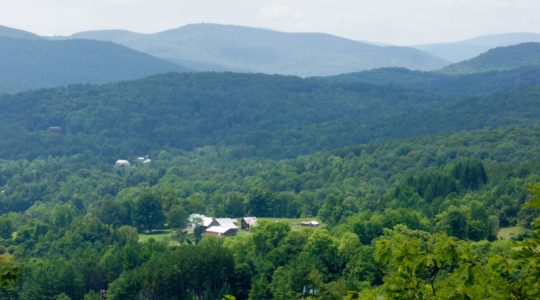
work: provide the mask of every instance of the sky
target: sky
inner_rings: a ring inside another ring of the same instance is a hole
[[[460,40],[487,34],[514,32],[540,32],[540,0],[300,0],[278,1],[254,0],[0,0],[0,25],[22,29],[42,35],[67,35],[81,31],[103,29],[124,29],[144,33],[153,33],[193,23],[210,23],[233,24],[272,29],[289,32],[324,32],[358,40],[407,45]]]

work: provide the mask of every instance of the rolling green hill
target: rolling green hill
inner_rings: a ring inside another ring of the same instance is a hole
[[[2,73],[0,80],[0,93],[11,93],[23,90],[80,83],[106,83],[124,80],[134,79],[156,74],[174,71],[186,71],[185,67],[109,42],[105,42],[85,40],[51,41],[43,39],[27,39],[0,37],[0,69]]]
[[[513,69],[525,66],[540,65],[540,43],[524,43],[515,46],[501,47],[493,49],[472,59],[447,66],[441,70],[442,73],[451,74],[466,74]]]
[[[228,145],[237,147],[237,156],[290,157],[321,150],[361,143],[369,143],[439,132],[445,132],[538,121],[540,109],[536,104],[539,87],[474,98],[437,96],[431,93],[414,92],[400,88],[378,87],[370,84],[328,82],[317,79],[303,79],[296,77],[225,73],[176,74],[172,73],[134,81],[100,86],[75,86],[30,92],[0,98],[0,156],[10,158],[50,155],[59,156],[86,152],[110,159],[169,149],[189,150],[207,145]],[[50,126],[62,126],[62,134],[47,132]]]
[[[492,93],[533,86],[540,84],[540,66],[528,66],[510,70],[458,75],[450,75],[437,72],[428,72],[412,71],[407,69],[395,68],[386,68],[321,78],[325,80],[340,82],[359,83],[367,83],[382,86],[391,86],[450,96],[474,96],[487,95]]]

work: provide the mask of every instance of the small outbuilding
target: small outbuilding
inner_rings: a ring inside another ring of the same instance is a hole
[[[129,161],[128,160],[124,160],[120,159],[121,160],[117,160],[115,164],[117,166],[122,166],[124,167],[129,166],[131,165]]]
[[[62,128],[59,126],[52,126],[48,128],[48,131],[52,133],[62,133]]]
[[[257,222],[257,218],[255,217],[245,217],[241,219],[241,228],[246,231],[249,231],[251,228],[256,226]]]

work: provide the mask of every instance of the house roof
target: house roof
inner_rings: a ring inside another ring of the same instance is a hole
[[[257,222],[257,218],[255,217],[244,217],[243,220],[248,224],[251,226],[256,226]]]
[[[188,220],[189,222],[207,227],[211,225],[214,220],[214,218],[208,217],[204,215],[200,214],[191,214],[188,218]]]
[[[236,219],[226,218],[216,218],[215,220],[220,226],[230,228],[238,228]]]
[[[207,234],[208,233],[212,233],[223,234],[231,230],[235,230],[236,228],[227,227],[221,226],[213,226],[206,229]]]

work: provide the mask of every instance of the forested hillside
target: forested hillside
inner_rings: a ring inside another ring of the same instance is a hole
[[[148,164],[119,168],[90,156],[81,155],[31,160],[0,161],[0,204],[3,213],[0,217],[0,248],[4,251],[1,295],[5,298],[38,299],[61,297],[65,299],[99,299],[101,294],[110,299],[160,299],[191,298],[218,299],[227,294],[238,299],[295,299],[305,297],[336,299],[412,298],[415,294],[422,299],[467,298],[535,299],[539,295],[538,276],[538,228],[530,223],[539,215],[535,208],[540,198],[540,127],[534,125],[433,136],[379,145],[360,145],[277,162],[264,159],[234,159],[229,147],[206,147],[190,153],[162,151]],[[182,226],[188,213],[200,212],[215,216],[316,217],[326,225],[318,229],[294,230],[286,223],[260,223],[251,233],[224,239],[205,237],[200,241],[178,231],[173,240],[138,242],[138,232]],[[495,240],[500,228],[521,228],[510,240]],[[157,217],[152,220],[142,217],[150,214]]]
[[[438,72],[430,72],[412,71],[407,69],[397,68],[384,68],[361,72],[333,76],[323,78],[327,80],[340,82],[361,83],[367,83],[382,86],[398,87],[454,97],[458,96],[474,96],[487,95],[498,92],[534,86],[540,84],[540,66],[526,66],[510,70],[500,71],[493,71],[482,73],[455,75],[442,74]]]
[[[187,69],[178,65],[113,43],[85,40],[51,41],[21,34],[14,34],[11,30],[8,35],[16,38],[5,37],[0,31],[0,69],[2,73],[0,80],[0,94],[39,88],[88,83],[106,83],[140,78],[161,73],[186,71]]]
[[[361,143],[383,141],[439,132],[447,132],[538,121],[540,109],[536,104],[539,98],[539,87],[534,87],[481,97],[450,97],[395,88],[347,82],[338,82],[292,77],[225,73],[174,74],[170,73],[141,80],[101,86],[77,86],[29,92],[0,98],[0,155],[5,158],[28,158],[70,155],[84,153],[113,161],[121,157],[156,153],[164,149],[178,149],[189,150],[207,145],[221,145],[238,146],[237,157],[253,156],[282,158]]]
[[[448,74],[465,74],[485,72],[500,70],[507,70],[519,67],[526,66],[540,65],[540,43],[525,43],[514,46],[501,47],[490,50],[483,54],[471,59],[444,67],[441,72]]]

